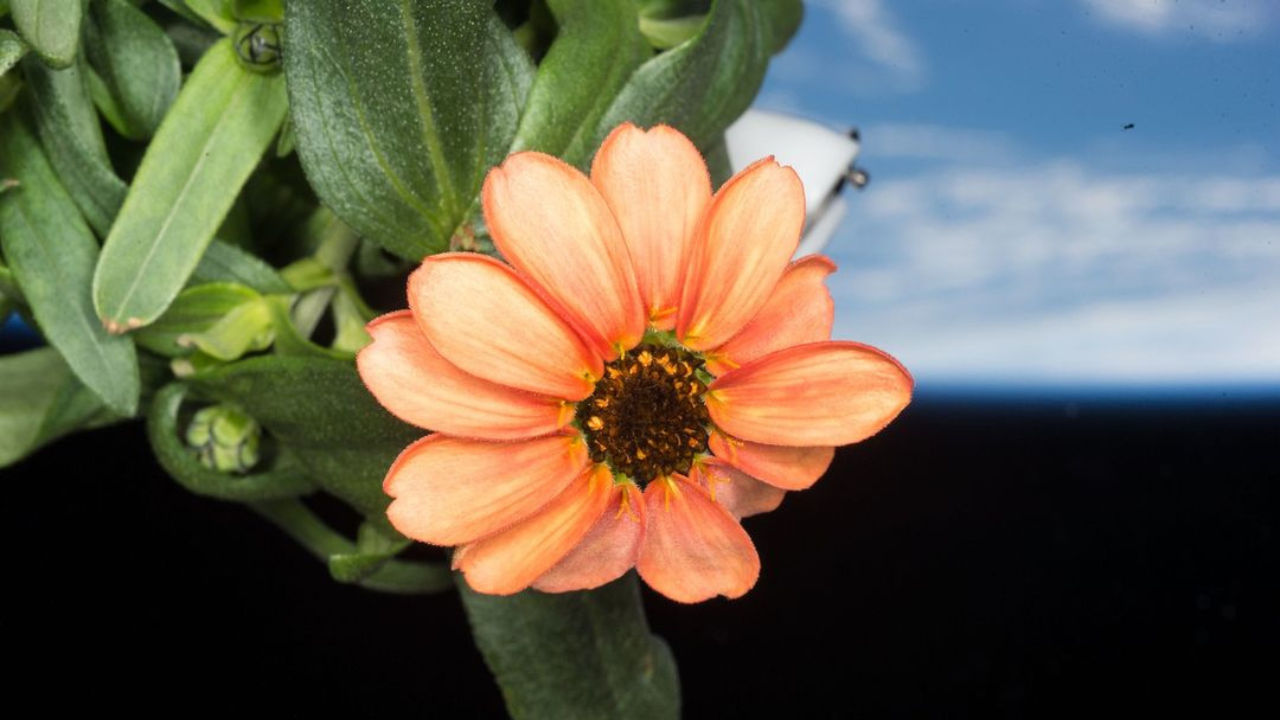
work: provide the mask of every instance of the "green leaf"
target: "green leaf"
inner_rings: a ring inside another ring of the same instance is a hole
[[[20,186],[0,196],[0,246],[45,338],[60,351],[75,374],[113,410],[123,415],[133,415],[141,392],[138,363],[133,344],[128,339],[110,336],[96,319],[87,289],[100,251],[93,235],[58,180],[35,139],[13,112],[0,117],[0,171],[19,180]]]
[[[382,491],[382,480],[398,453],[424,433],[399,421],[380,407],[360,381],[353,362],[310,357],[259,356],[194,375],[187,380],[205,395],[226,402],[235,402],[259,422],[306,467],[314,480],[324,489],[369,516],[382,515],[389,501]]]
[[[186,7],[193,13],[201,19],[224,34],[228,34],[235,30],[238,24],[233,13],[233,0],[182,0]]]
[[[134,337],[139,346],[166,357],[178,357],[189,354],[197,349],[219,359],[228,360],[238,358],[251,346],[255,335],[271,326],[270,316],[263,299],[257,292],[244,286],[230,283],[212,283],[190,287],[182,291],[162,316],[153,324],[137,331]],[[207,342],[200,342],[196,339],[228,322],[246,326],[243,334],[249,335],[241,347],[232,348],[231,352],[218,352],[224,348],[209,348]],[[245,317],[245,308],[260,307],[256,312],[261,318]]]
[[[368,589],[397,594],[421,594],[439,592],[453,586],[451,573],[445,564],[384,559],[379,562],[327,526],[299,501],[278,501],[252,504],[253,509],[274,523],[315,556],[328,562],[331,574],[338,581],[358,584]],[[370,523],[365,523],[361,529],[362,536]],[[377,567],[371,569],[370,564],[376,562]]]
[[[560,31],[539,66],[511,151],[531,149],[562,157],[571,164],[580,165],[594,153],[595,130],[602,116],[634,70],[653,54],[636,23],[637,9],[631,0],[603,3],[593,0],[547,0]]]
[[[22,353],[0,356],[0,467],[6,467],[29,455],[40,447],[78,429],[106,423],[119,417],[106,410],[100,399],[80,383],[54,348],[45,347]]]
[[[30,88],[31,106],[42,143],[62,183],[90,224],[99,235],[107,235],[127,192],[127,186],[114,172],[107,155],[100,125],[86,85],[86,70],[83,60],[63,70],[51,69],[39,62],[28,59],[23,64]]]
[[[79,42],[83,8],[79,0],[11,0],[10,8],[16,29],[47,64],[53,67],[68,67],[74,61]]]
[[[471,217],[485,171],[506,156],[534,73],[529,60],[484,0],[348,0],[341,2],[288,2],[284,54],[296,150],[312,186],[322,201],[361,234],[400,256],[413,259],[444,250],[456,229]]]
[[[148,413],[147,428],[148,438],[158,461],[170,476],[192,493],[223,500],[245,502],[293,498],[313,492],[315,487],[292,458],[282,458],[270,469],[257,473],[242,475],[221,472],[207,467],[200,462],[196,451],[185,443],[179,423],[181,405],[187,394],[187,387],[180,383],[171,383],[156,393]]]
[[[751,104],[762,82],[769,58],[769,40],[761,6],[754,0],[716,0],[698,34],[679,46],[648,61],[634,73],[598,126],[593,147],[597,146],[612,128],[627,120],[645,127],[660,123],[672,125],[688,135],[699,148],[704,150],[711,146],[722,132]]]
[[[288,293],[292,291],[288,283],[268,264],[254,255],[238,247],[215,239],[210,244],[191,275],[192,283],[226,282],[237,283],[254,289],[261,293]]]
[[[769,33],[771,53],[776,54],[783,51],[798,30],[803,18],[804,12],[802,0],[765,0],[761,3]]]
[[[90,63],[101,80],[105,93],[104,102],[116,112],[109,113],[104,106],[104,115],[123,136],[135,140],[143,140],[152,137],[177,94],[181,81],[181,70],[177,53],[166,33],[144,13],[125,0],[93,0],[90,7],[86,36],[86,52]]]
[[[282,23],[284,19],[284,5],[283,0],[233,0],[232,14],[241,21],[246,21],[264,23]]]
[[[0,29],[0,76],[2,76],[15,66],[20,59],[27,53],[29,49],[26,43],[16,34],[8,30]]]
[[[517,720],[543,718],[562,720],[605,718],[678,718],[680,713],[679,683],[674,659],[664,641],[649,633],[634,573],[630,573],[619,580],[592,591],[551,594],[528,591],[507,597],[478,594],[459,578],[458,587],[478,646],[501,688],[510,715]]]
[[[689,40],[700,30],[705,21],[705,17],[700,15],[692,15],[678,18],[653,18],[641,16],[639,20],[639,29],[654,48],[669,49]]]
[[[229,42],[224,39],[210,49],[187,81],[144,156],[119,215],[104,244],[101,261],[93,280],[94,302],[103,323],[114,332],[122,332],[152,323],[168,306],[190,276],[230,208],[281,124],[287,106],[282,77],[251,73],[240,68]]]

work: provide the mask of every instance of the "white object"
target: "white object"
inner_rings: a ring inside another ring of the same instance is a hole
[[[811,120],[786,114],[751,109],[726,130],[726,143],[731,166],[736,173],[758,159],[771,155],[781,164],[793,167],[803,183],[806,197],[806,222],[797,257],[817,252],[826,246],[847,211],[847,201],[840,195],[860,150],[859,142],[848,133],[843,133]]]

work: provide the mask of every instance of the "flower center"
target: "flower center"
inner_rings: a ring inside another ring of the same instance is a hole
[[[606,462],[615,473],[625,475],[642,484],[675,473],[688,474],[695,456],[707,450],[709,416],[703,401],[706,386],[697,374],[705,367],[700,357],[688,350],[645,343],[638,346],[626,355],[606,365],[604,375],[596,384],[593,394],[578,405],[575,418],[585,435],[593,462]]]

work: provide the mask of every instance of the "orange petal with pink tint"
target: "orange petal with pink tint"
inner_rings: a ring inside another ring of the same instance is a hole
[[[653,589],[678,602],[690,603],[703,601],[721,594],[732,599],[742,595],[753,587],[759,576],[760,560],[752,541],[735,518],[701,488],[685,479],[652,481],[645,490],[646,510],[646,527],[636,564],[639,574]]]
[[[638,343],[645,331],[645,318],[629,255],[617,223],[605,201],[584,174],[556,158],[533,151],[514,154],[488,173],[482,191],[484,214],[496,246],[508,262],[536,286],[602,357],[609,360]],[[650,212],[661,212],[660,208],[646,208]]]
[[[793,447],[761,444],[728,437],[714,430],[709,437],[709,446],[714,455],[751,476],[776,487],[788,490],[802,490],[811,487],[828,469],[834,457],[835,448],[829,446],[809,447]]]
[[[442,357],[469,374],[509,387],[573,401],[583,399],[593,391],[593,379],[603,373],[601,358],[587,347],[575,332],[513,270],[492,258],[468,253],[451,253],[428,257],[409,278],[408,297],[413,314],[427,340]]]
[[[611,495],[612,475],[604,465],[597,465],[582,473],[565,489],[543,508],[523,522],[499,533],[470,544],[455,560],[456,567],[463,572],[469,585],[478,592],[499,595],[509,595],[523,590],[550,569],[580,543],[606,510],[606,505]]]
[[[811,255],[791,263],[760,311],[745,328],[709,356],[707,369],[718,376],[771,352],[795,345],[829,340],[833,323],[834,303],[823,281],[837,268],[831,260],[822,255]]]
[[[418,541],[447,546],[468,542],[498,532],[534,514],[571,483],[589,464],[585,443],[575,431],[510,444],[461,439],[439,434],[429,436],[407,447],[391,467],[384,482],[384,491],[394,499],[387,512],[390,522],[401,533]]]
[[[729,180],[716,194],[700,229],[687,274],[676,326],[677,335],[686,346],[696,350],[707,350],[722,345],[745,327],[762,308],[781,277],[796,249],[805,218],[805,198],[800,180],[792,168],[779,166],[771,157],[753,164]]]
[[[690,252],[698,225],[711,199],[711,185],[708,171],[700,153],[688,138],[671,127],[660,125],[644,131],[628,122],[614,129],[601,146],[592,164],[591,180],[607,203],[617,221],[628,249],[637,278],[639,293],[650,324],[669,329],[674,323]]]
[[[604,512],[575,548],[532,584],[532,588],[546,592],[562,592],[597,588],[620,577],[635,565],[638,550],[644,528],[644,499],[635,483],[614,484]]]
[[[763,482],[717,459],[710,459],[702,462],[696,471],[698,483],[707,489],[714,500],[722,505],[730,514],[739,519],[773,511],[779,506],[786,494],[785,490]]]
[[[712,381],[705,401],[713,422],[724,432],[751,442],[796,447],[836,446],[857,442],[875,434],[895,418],[910,401],[913,384],[911,376],[895,359],[874,348],[853,342],[831,341],[796,346],[772,353]]]
[[[512,440],[543,435],[556,430],[572,416],[564,411],[562,401],[505,387],[463,372],[445,359],[427,341],[409,310],[382,315],[366,326],[374,341],[359,352],[356,361],[361,378],[380,404],[399,418],[420,427],[454,435],[490,440]]]

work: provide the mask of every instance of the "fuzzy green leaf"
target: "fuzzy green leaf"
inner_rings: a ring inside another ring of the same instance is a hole
[[[168,306],[189,278],[243,186],[280,126],[287,107],[282,77],[247,72],[240,67],[228,40],[223,40],[210,49],[187,81],[144,156],[119,215],[106,240],[93,284],[94,302],[103,323],[114,332],[122,332],[152,323]]]
[[[88,289],[100,253],[94,235],[59,182],[33,135],[26,128],[16,112],[0,116],[0,175],[16,178],[20,185],[0,196],[0,247],[45,338],[60,352],[75,375],[117,413],[128,416],[136,411],[140,390],[139,366],[133,343],[127,338],[109,335],[96,318]]]
[[[16,34],[8,30],[0,29],[0,76],[2,76],[15,66],[20,59],[27,53],[29,49],[26,43]]]
[[[79,43],[83,9],[79,0],[11,0],[10,7],[15,26],[22,36],[48,65],[59,68],[68,67],[74,61]]]
[[[332,2],[292,2],[287,4],[284,56],[296,150],[311,183],[321,200],[359,233],[392,252],[413,260],[445,249],[457,228],[472,216],[484,173],[507,154],[534,73],[530,61],[484,0],[336,0]]]
[[[637,9],[631,0],[603,3],[592,0],[547,0],[559,28],[557,36],[539,66],[512,150],[536,150],[561,157],[571,164],[581,165],[593,154],[596,128],[602,116],[635,69],[651,56],[652,52],[636,22]]]
[[[509,713],[515,720],[550,718],[565,720],[604,718],[678,718],[680,714],[679,682],[674,659],[665,643],[648,631],[635,575],[631,573],[614,582],[592,591],[546,594],[531,590],[507,597],[480,594],[470,589],[459,575],[458,587],[478,646],[502,689]]]
[[[49,442],[78,429],[111,421],[119,417],[106,410],[100,399],[80,383],[54,348],[46,347],[17,354],[0,356],[0,467],[11,465]]]
[[[292,291],[288,283],[267,263],[245,250],[215,238],[210,244],[191,275],[192,283],[227,282],[235,283],[249,287],[261,293],[288,293]]]
[[[706,150],[732,122],[746,110],[758,91],[768,64],[771,37],[760,4],[754,0],[716,0],[699,32],[686,42],[653,58],[637,69],[605,115],[597,129],[593,147],[597,146],[612,128],[626,120],[646,127],[661,123],[672,125],[688,135],[700,149]]]
[[[166,33],[144,13],[125,0],[94,0],[90,6],[86,36],[86,53],[103,86],[105,104],[116,111],[104,114],[116,130],[129,139],[142,140],[152,137],[177,94],[181,81],[181,70],[176,50]]]
[[[23,63],[30,89],[31,107],[42,144],[61,182],[96,233],[103,236],[107,235],[127,192],[127,185],[115,174],[107,155],[101,129],[87,85],[86,68],[82,60],[63,70],[54,70],[35,60],[29,59]]]
[[[395,419],[374,400],[357,375],[353,362],[309,357],[260,356],[191,376],[188,381],[206,395],[225,402],[236,402],[294,454],[320,486],[369,516],[381,515],[390,501],[382,491],[382,480],[398,453],[424,433]]]

